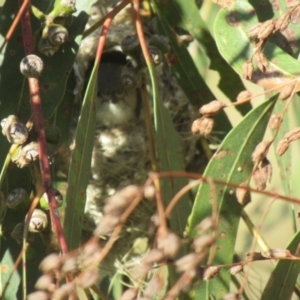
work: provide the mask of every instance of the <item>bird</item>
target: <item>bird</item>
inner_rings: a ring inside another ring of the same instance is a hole
[[[89,237],[97,226],[103,217],[103,209],[108,198],[114,195],[129,185],[143,185],[146,180],[151,169],[151,165],[149,153],[149,142],[146,130],[141,97],[142,87],[141,77],[145,76],[147,89],[147,76],[144,68],[137,68],[127,55],[119,48],[123,38],[134,33],[133,26],[122,23],[113,25],[107,38],[108,42],[102,57],[98,73],[98,87],[96,105],[96,122],[94,142],[91,164],[91,171],[90,178],[86,193],[86,204],[83,225],[83,237]],[[191,105],[172,74],[165,64],[156,68],[160,78],[159,85],[164,105],[169,111],[181,141],[183,158],[186,166],[190,165],[198,154],[197,143],[199,138],[192,135],[190,131],[190,127],[193,120],[198,113],[198,109]],[[115,262],[126,256],[128,261],[132,261],[132,256],[128,255],[135,240],[144,237],[148,238],[147,231],[151,217],[156,211],[155,203],[143,200],[125,225],[123,231],[102,266],[110,274],[116,271]],[[89,76],[89,67],[93,62],[97,41],[97,32],[85,39],[80,46],[74,67],[77,80],[77,85],[75,91],[76,102],[80,102],[86,81]],[[151,93],[148,88],[148,97],[151,105]]]

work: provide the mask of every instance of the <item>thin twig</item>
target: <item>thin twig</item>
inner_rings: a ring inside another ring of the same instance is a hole
[[[20,21],[21,18],[25,12],[28,7],[29,1],[30,0],[24,0],[24,1],[19,10],[18,13],[15,18],[12,24],[5,37],[5,38],[0,47],[0,53],[1,53],[6,44],[12,36],[17,26]]]
[[[32,116],[35,130],[37,135],[39,150],[39,158],[42,180],[42,185],[46,192],[49,200],[49,207],[52,227],[57,237],[60,248],[62,253],[67,253],[68,249],[59,218],[53,189],[47,148],[41,102],[39,84],[39,80],[35,78],[28,78],[30,98],[30,102],[32,111]],[[23,15],[21,20],[23,32],[24,46],[26,55],[34,53],[34,45],[31,26],[30,17],[28,6],[26,6],[26,11]],[[23,0],[19,0],[20,5],[23,4]]]

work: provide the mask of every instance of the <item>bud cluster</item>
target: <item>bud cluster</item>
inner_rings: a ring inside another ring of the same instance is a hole
[[[101,254],[101,248],[96,239],[92,239],[81,248],[81,249],[63,256],[54,253],[47,256],[40,264],[40,270],[44,273],[37,281],[35,286],[38,291],[28,295],[27,299],[31,300],[44,299],[64,299],[76,294],[76,287],[79,287],[83,289],[87,289],[93,285],[98,281],[99,273],[95,263]],[[65,283],[64,280],[66,276],[74,280]]]
[[[214,121],[213,116],[222,110],[227,106],[223,103],[217,100],[214,100],[204,105],[199,109],[199,113],[203,115],[202,117],[195,120],[192,124],[191,130],[193,134],[199,133],[200,134],[205,136],[205,137],[209,136],[212,130],[214,125]]]
[[[253,26],[248,32],[249,38],[253,39],[257,47],[255,52],[251,59],[244,62],[243,67],[243,75],[245,79],[251,80],[254,70],[252,62],[252,58],[254,59],[259,70],[263,72],[267,70],[268,65],[268,61],[264,56],[262,52],[265,42],[269,37],[275,33],[285,31],[291,21],[291,17],[293,13],[299,13],[300,9],[300,5],[296,3],[289,11],[284,13],[277,19],[272,20],[268,20],[262,23],[259,23]],[[291,92],[290,89],[286,89],[280,96],[280,99],[284,99],[288,98]]]
[[[282,155],[288,150],[289,146],[290,143],[299,139],[300,137],[300,127],[298,127],[284,134],[283,140],[282,138],[277,145],[276,152],[277,154],[281,156]]]

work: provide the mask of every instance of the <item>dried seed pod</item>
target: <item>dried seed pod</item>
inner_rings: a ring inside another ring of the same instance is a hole
[[[271,33],[272,33],[275,28],[275,21],[273,20],[269,20],[261,24],[260,28],[257,34],[257,38],[260,39],[264,39],[268,38]]]
[[[110,234],[114,229],[120,222],[120,217],[116,216],[108,215],[109,216],[104,216],[99,223],[94,231],[94,233],[93,234],[98,237],[104,236]]]
[[[155,195],[155,187],[152,185],[146,185],[144,188],[144,198],[149,199],[147,200],[151,200],[154,199]]]
[[[28,130],[25,125],[19,122],[18,117],[14,116],[15,115],[11,115],[1,121],[2,133],[4,135],[5,135],[10,143],[17,144],[21,145],[21,144],[25,143],[28,138],[29,132],[28,134]]]
[[[157,249],[152,249],[147,255],[144,260],[144,263],[152,265],[152,264],[161,262],[164,258],[164,256],[163,252]]]
[[[129,185],[116,193],[112,196],[107,199],[105,205],[103,209],[104,214],[107,215],[111,215],[118,216],[124,212],[128,206],[134,199],[138,197],[142,197],[142,190],[139,186],[135,185]]]
[[[268,66],[268,62],[266,58],[265,59],[264,55],[259,51],[255,53],[254,58],[255,62],[256,62],[259,69],[263,72],[265,72]]]
[[[9,193],[6,199],[6,203],[7,207],[12,208],[16,208],[18,205],[20,208],[24,208],[29,207],[30,203],[29,195],[28,194],[26,190],[22,188],[17,188],[15,189]]]
[[[271,141],[261,141],[256,147],[252,154],[252,160],[255,164],[256,163],[262,160],[267,155],[270,145],[271,145]]]
[[[210,217],[206,217],[205,219],[201,221],[201,223],[197,226],[197,230],[200,234],[205,232],[213,228],[214,227],[214,223],[212,218]]]
[[[295,84],[289,84],[285,86],[284,86],[282,90],[280,91],[279,95],[279,99],[284,100],[285,100],[291,97],[293,92],[295,92]]]
[[[215,239],[212,235],[208,234],[206,234],[194,239],[192,244],[194,249],[195,249],[195,252],[199,253],[206,249],[206,248],[210,247],[215,243]]]
[[[58,126],[54,125],[47,125],[45,129],[46,139],[47,143],[49,143],[53,145],[58,145],[59,141],[60,143],[61,135],[61,131]]]
[[[276,153],[281,156],[282,155],[288,150],[289,146],[289,144],[287,140],[286,139],[282,139],[282,141],[281,139],[277,145],[276,149]]]
[[[140,79],[137,73],[136,69],[130,68],[123,68],[121,75],[121,77],[123,84],[126,89],[133,89],[137,87]]]
[[[241,183],[237,189],[236,190],[236,196],[238,201],[241,205],[245,205],[246,204],[249,193],[249,191],[245,188],[242,187],[247,187],[248,185],[247,181],[242,183]]]
[[[26,299],[29,300],[48,300],[52,299],[50,295],[50,294],[46,293],[48,292],[42,291],[37,291],[32,293],[28,295],[27,295]]]
[[[91,242],[91,240],[83,246],[82,250],[80,253],[79,260],[80,258],[80,265],[82,269],[90,268],[98,259],[101,254],[102,249],[97,241],[95,239],[93,240]]]
[[[49,39],[46,37],[41,37],[38,43],[38,50],[43,54],[49,57],[53,56],[58,50],[59,48],[59,46],[54,45],[50,43]]]
[[[156,298],[155,296],[159,294],[162,289],[163,289],[165,280],[159,275],[155,276],[153,276],[150,281],[148,281],[143,294],[151,300]]]
[[[281,115],[279,114],[272,114],[269,121],[269,125],[270,129],[275,130],[275,129],[279,129],[282,121]]]
[[[251,80],[253,73],[254,70],[253,65],[251,61],[252,60],[247,60],[249,61],[244,62],[242,68],[243,77],[248,80]]]
[[[39,209],[35,209],[32,214],[29,224],[28,231],[33,232],[39,232],[44,231],[48,224],[48,218],[45,212]]]
[[[158,249],[163,251],[163,253],[167,256],[174,257],[180,248],[181,242],[180,238],[175,234],[171,232],[168,232],[167,235],[159,235],[157,239],[157,247]]]
[[[41,276],[40,276],[37,281],[35,285],[35,288],[39,290],[43,290],[47,291],[52,292],[54,291],[56,287],[55,285],[53,276],[49,274],[45,274]]]
[[[164,54],[170,51],[170,47],[169,40],[166,36],[154,34],[154,35],[151,36],[148,42],[149,44],[149,45],[153,46],[157,48],[161,51],[162,54]]]
[[[214,119],[210,118],[204,116],[200,118],[195,120],[192,124],[191,130],[193,134],[198,133],[205,136],[206,137],[210,134],[213,128],[214,124]]]
[[[120,300],[135,300],[138,294],[138,289],[136,288],[130,288],[132,289],[128,289],[121,295]]]
[[[55,291],[52,295],[51,299],[54,300],[62,300],[68,298],[71,294],[75,293],[76,289],[76,286],[74,281],[70,282],[69,282],[62,285],[58,288]]]
[[[190,253],[182,257],[175,262],[176,267],[178,272],[185,272],[188,270],[194,269],[199,263],[199,261],[200,255],[199,255],[195,253]]]
[[[140,281],[144,279],[151,270],[152,269],[151,265],[147,264],[142,264],[140,265],[136,265],[131,271],[132,278],[136,281]]]
[[[284,137],[287,142],[289,143],[296,140],[300,139],[300,127],[297,127],[286,133],[285,133]]]
[[[162,63],[163,61],[163,56],[160,50],[157,48],[153,46],[148,46],[148,50],[151,57],[152,59],[152,63],[153,61],[154,65],[158,65]]]
[[[216,266],[210,266],[206,268],[205,268],[203,272],[203,280],[210,280],[217,276],[218,275],[221,268],[222,267]]]
[[[232,266],[229,270],[229,272],[231,275],[235,275],[240,273],[244,271],[243,270],[244,264],[240,264]]]
[[[204,105],[199,109],[200,114],[207,116],[212,116],[221,111],[221,110],[227,105],[217,100],[214,100]]]
[[[68,31],[64,26],[57,24],[52,24],[50,25],[45,27],[42,34],[43,37],[47,36],[47,37],[52,45],[58,46],[63,44],[67,41],[68,37]]]
[[[22,74],[26,77],[31,78],[37,78],[41,76],[42,72],[44,67],[42,59],[36,55],[32,54],[30,54],[23,58],[20,64],[20,70]]]
[[[252,97],[252,93],[246,90],[241,92],[237,95],[236,100],[236,102],[241,103],[247,102],[247,101],[251,100]]]
[[[44,193],[40,200],[40,204],[41,208],[45,210],[49,210],[49,201],[47,193]],[[63,197],[61,193],[56,189],[53,189],[54,194],[57,207],[61,207],[63,203]]]
[[[273,174],[272,166],[270,162],[267,158],[264,158],[262,162],[261,163],[260,168],[262,173],[266,175],[263,175],[266,177],[270,184],[272,177],[272,172]]]
[[[23,147],[15,153],[14,154],[13,158],[12,156],[12,161],[20,168],[27,166],[38,159],[39,155],[39,148],[37,142],[31,142]]]
[[[80,273],[76,278],[76,282],[81,288],[86,289],[90,287],[96,283],[99,277],[99,274],[97,270],[90,270]]]
[[[78,257],[75,255],[69,255],[63,258],[63,264],[61,269],[62,273],[66,274],[68,273],[72,273],[74,274],[79,272]]]
[[[62,264],[62,257],[59,255],[55,253],[52,253],[44,258],[41,262],[39,266],[39,269],[44,273],[48,273],[59,270],[61,268]]]
[[[285,249],[271,249],[268,251],[263,253],[263,256],[267,258],[279,259],[292,258],[293,256],[289,250]]]
[[[257,188],[257,190],[265,190],[266,186],[267,180],[268,179],[266,173],[261,170],[261,168],[257,168],[253,171],[252,175],[254,182]]]
[[[290,22],[291,17],[291,13],[290,12],[286,12],[282,14],[277,20],[275,24],[275,27],[276,31],[284,31],[286,29]]]
[[[248,36],[251,38],[256,38],[261,29],[261,25],[263,24],[259,23],[257,24],[256,24],[250,28],[248,32]]]

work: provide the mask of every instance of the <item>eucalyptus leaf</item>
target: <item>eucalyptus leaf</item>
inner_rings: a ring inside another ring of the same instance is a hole
[[[98,86],[97,85],[98,63],[96,63],[91,74],[88,86],[87,87],[76,131],[71,158],[69,173],[68,186],[66,198],[64,229],[66,239],[70,249],[74,249],[80,246],[81,240],[81,233],[86,197],[86,190],[89,180],[92,153],[94,142],[96,115],[96,103]]]
[[[222,55],[238,74],[243,75],[242,71],[243,65],[247,60],[251,59],[255,51],[254,43],[249,39],[248,35],[249,29],[259,22],[254,9],[247,1],[240,0],[235,2],[227,9],[220,10],[215,20],[214,29],[217,45],[219,50]],[[299,76],[300,72],[300,62],[285,52],[273,43],[267,41],[262,51],[265,57],[268,61],[268,66],[266,72],[262,72],[256,69],[255,70],[252,77],[252,81],[266,88],[273,88],[281,83],[285,83],[290,79]]]
[[[291,299],[292,294],[300,271],[300,262],[291,260],[290,261],[282,260],[278,260],[274,269],[263,292],[261,300],[272,300]],[[293,237],[286,249],[287,249],[293,254],[295,253],[299,245],[300,231],[298,231]]]
[[[215,184],[216,195],[212,194],[210,184],[201,184],[199,188],[189,220],[189,227],[188,232],[190,237],[197,237],[197,225],[205,218],[211,216],[212,212],[212,201],[216,201],[218,205],[218,222],[219,226],[217,235],[216,246],[216,252],[212,264],[215,265],[232,263],[233,259],[235,241],[241,213],[244,206],[239,204],[235,195],[235,190],[225,185],[229,182],[239,184],[246,182],[251,175],[253,166],[251,155],[256,146],[263,138],[269,118],[277,97],[274,96],[247,114],[244,118],[226,137],[212,158],[207,167],[203,176],[217,180],[223,181],[224,185]],[[221,269],[220,274],[214,279],[202,284],[195,290],[197,297],[203,299],[204,295],[213,295],[217,299],[221,299],[225,294],[229,292],[230,274],[225,270]]]

